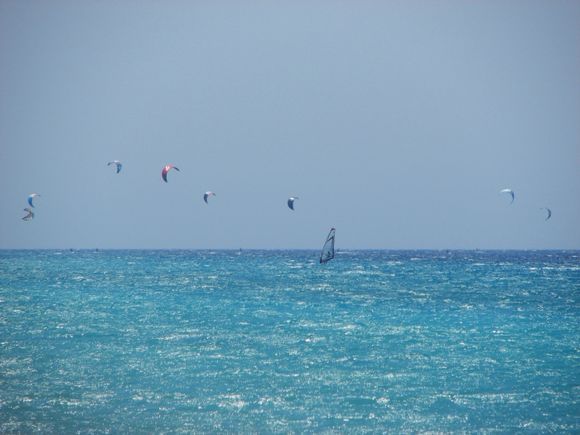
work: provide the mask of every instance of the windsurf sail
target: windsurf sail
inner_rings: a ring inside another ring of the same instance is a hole
[[[334,258],[335,254],[334,243],[335,245],[335,228],[331,228],[329,233],[323,246],[320,257],[320,264],[325,263]]]

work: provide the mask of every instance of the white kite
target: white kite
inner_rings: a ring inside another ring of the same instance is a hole
[[[40,195],[36,193],[33,193],[29,195],[27,199],[28,203],[31,207],[35,207],[33,203],[34,198],[36,197],[40,197]]]
[[[116,173],[118,174],[121,170],[123,165],[122,164],[119,160],[114,160],[112,161],[107,163],[107,166],[114,165],[116,166]]]
[[[510,204],[514,203],[515,195],[514,191],[508,188],[506,188],[499,191],[500,194],[506,193],[510,195],[511,195],[511,200]]]
[[[208,201],[208,198],[212,196],[216,196],[215,192],[209,191],[205,192],[205,193],[203,198],[207,205]]]

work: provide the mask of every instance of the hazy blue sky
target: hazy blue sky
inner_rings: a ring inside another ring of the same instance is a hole
[[[331,225],[336,227],[338,248],[580,248],[580,2],[576,1],[141,1],[0,1],[0,248],[320,248]],[[39,192],[34,221],[21,221],[28,193]],[[167,185],[159,174],[166,163],[174,163],[182,172],[170,172]],[[513,205],[498,191],[510,186],[518,195]],[[119,158],[126,165],[118,176],[106,162]],[[294,213],[285,206],[288,196],[299,196]],[[207,189],[218,193],[207,206],[201,197]],[[545,223],[543,205],[553,209],[553,218]]]

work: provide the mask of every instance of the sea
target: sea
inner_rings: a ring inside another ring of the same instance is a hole
[[[318,264],[318,251],[234,250],[0,250],[0,433],[261,433],[514,433],[580,433],[580,251],[341,251],[327,264]]]

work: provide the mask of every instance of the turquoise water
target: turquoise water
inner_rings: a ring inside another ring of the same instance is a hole
[[[499,431],[512,432],[580,431],[580,252],[344,251],[326,265],[318,265],[315,251],[0,251],[0,432],[84,433],[125,432],[332,432]]]

